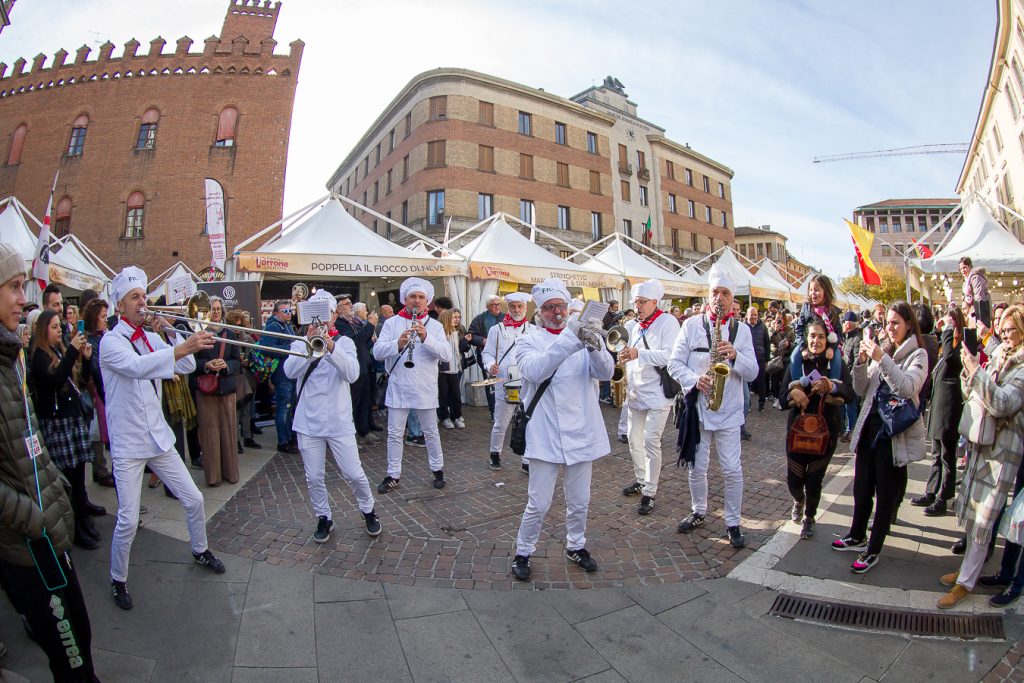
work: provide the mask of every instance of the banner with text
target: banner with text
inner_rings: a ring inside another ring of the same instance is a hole
[[[224,202],[222,186],[215,180],[208,178],[205,181],[206,223],[212,252],[211,267],[223,271],[226,258],[226,248]]]
[[[615,275],[567,269],[541,268],[517,265],[470,263],[470,277],[475,280],[495,279],[530,284],[535,284],[549,278],[555,278],[562,281],[569,287],[614,288],[619,289],[623,283],[621,277]]]
[[[240,253],[237,257],[238,272],[253,272],[362,278],[375,277],[404,277],[417,276],[426,278],[466,274],[463,262],[449,259],[411,259],[353,255],[279,254]]]
[[[225,312],[238,308],[249,312],[253,320],[258,323],[261,319],[260,284],[257,280],[251,281],[231,281],[201,282],[197,284],[198,289],[212,296],[216,296],[222,299],[224,306]]]

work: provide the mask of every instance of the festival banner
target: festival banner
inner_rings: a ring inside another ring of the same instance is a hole
[[[413,276],[428,278],[466,274],[464,263],[458,260],[429,258],[419,259],[333,254],[269,254],[250,252],[237,254],[238,273],[256,272],[289,275],[365,278],[374,277],[388,277],[403,278]]]
[[[52,263],[48,263],[48,281],[81,291],[92,289],[97,291],[102,290],[105,283],[99,279]]]
[[[206,226],[210,241],[212,255],[210,267],[223,271],[226,258],[226,245],[223,191],[219,183],[215,180],[209,178],[205,180]]]
[[[622,285],[622,278],[617,275],[577,270],[501,264],[469,263],[470,279],[479,280],[494,279],[529,284],[539,283],[549,278],[559,279],[569,287],[613,288],[618,290]]]

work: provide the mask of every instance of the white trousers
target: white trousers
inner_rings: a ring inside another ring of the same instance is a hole
[[[332,519],[325,482],[326,446],[330,446],[336,464],[356,499],[361,512],[368,513],[374,511],[374,501],[368,480],[363,470],[354,436],[315,437],[297,433],[298,444],[303,462],[308,491],[315,514]]]
[[[629,431],[628,423],[629,411],[628,399],[621,407],[619,419],[617,427],[617,435],[628,435]]]
[[[694,466],[689,470],[688,476],[691,495],[693,512],[703,515],[707,513],[708,497],[708,479],[707,475],[710,458],[711,439],[714,440],[724,481],[725,521],[727,526],[739,526],[743,489],[743,477],[740,454],[740,426],[710,431],[701,426],[701,441],[697,449]]]
[[[201,553],[208,549],[204,503],[203,497],[178,453],[173,449],[147,459],[116,459],[113,466],[117,489],[118,506],[116,523],[111,544],[111,578],[122,582],[127,580],[130,550],[138,527],[140,501],[144,470],[147,465],[160,480],[178,499],[185,510],[191,546],[194,553]]]
[[[978,545],[973,539],[969,539],[959,572],[957,583],[962,585],[969,590],[973,590],[977,580],[985,564],[987,555],[987,545]]]
[[[628,431],[629,446],[634,468],[635,480],[643,486],[642,495],[654,497],[656,495],[662,467],[662,434],[670,412],[670,407],[657,410],[629,410]]]
[[[503,449],[506,433],[517,404],[510,404],[503,400],[502,392],[496,392],[495,400],[494,423],[492,429],[490,440],[490,453],[501,453]],[[525,456],[521,462],[526,463]]]
[[[564,468],[563,489],[566,505],[566,550],[575,550],[585,547],[586,540],[585,535],[590,496],[592,465],[591,461],[568,465],[564,465],[533,459],[530,463],[528,491],[528,501],[517,536],[517,555],[533,556],[542,529],[543,521],[551,505],[555,484],[559,470]]]
[[[443,456],[438,427],[436,409],[432,408],[421,409],[399,408],[388,407],[388,424],[387,457],[388,463],[387,474],[395,479],[399,479],[401,475],[406,423],[410,411],[416,412],[425,441],[429,465],[431,471],[443,470]]]

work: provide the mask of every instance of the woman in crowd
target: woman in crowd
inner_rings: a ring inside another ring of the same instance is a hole
[[[934,459],[926,489],[924,494],[911,500],[912,505],[923,507],[925,516],[940,516],[946,514],[948,502],[955,496],[956,480],[956,456],[959,437],[958,427],[963,409],[963,395],[960,383],[962,368],[961,353],[963,333],[966,323],[962,310],[955,304],[950,304],[943,325],[940,354],[932,379],[930,410],[928,414],[928,436],[932,443]]]
[[[99,348],[100,341],[107,328],[108,303],[101,299],[93,299],[86,306],[82,313],[84,323],[86,340],[93,351],[90,359],[91,375],[88,387],[94,411],[93,421],[90,425],[90,437],[94,454],[93,471],[93,482],[105,487],[114,487],[114,481],[106,453],[109,446],[105,406],[105,396],[99,362],[100,355]]]
[[[996,331],[1001,342],[992,338],[984,349],[989,359],[986,368],[981,368],[977,357],[964,346],[961,350],[963,388],[970,398],[978,400],[988,418],[994,420],[995,436],[992,444],[975,444],[975,454],[968,462],[956,508],[958,521],[966,526],[968,543],[959,571],[942,576],[939,581],[952,589],[939,600],[937,606],[942,609],[952,608],[964,599],[974,587],[986,560],[990,539],[995,532],[998,519],[1013,488],[1024,448],[1024,306],[1014,305],[1007,308]],[[992,598],[991,603],[999,606],[1010,604],[1019,596],[1024,579],[1019,569],[1013,582],[1002,595]]]
[[[829,437],[824,451],[820,455],[791,452],[787,447],[787,484],[794,499],[792,518],[795,523],[802,523],[800,539],[809,539],[813,536],[817,509],[820,499],[824,477],[842,431],[845,412],[844,403],[854,397],[848,368],[842,364],[839,381],[834,382],[827,377],[830,360],[826,356],[828,329],[821,320],[815,319],[810,321],[802,335],[807,341],[802,357],[802,375],[794,376],[789,373],[798,366],[790,364],[782,384],[788,393],[781,400],[783,409],[790,409],[786,430],[791,429],[799,414],[818,412],[820,402],[825,401],[822,412],[829,431]],[[813,382],[809,376],[814,370],[821,376]]]
[[[91,519],[91,515],[102,515],[106,512],[104,508],[92,504],[88,498],[85,482],[85,463],[93,461],[94,457],[89,442],[88,424],[83,416],[81,394],[77,381],[88,382],[91,376],[90,360],[92,351],[85,338],[74,329],[68,349],[63,346],[61,322],[58,314],[48,308],[40,314],[37,321],[30,354],[31,362],[30,379],[34,404],[39,420],[41,433],[52,459],[71,485],[71,500],[75,516],[75,544],[84,549],[96,549],[100,536]]]
[[[27,351],[29,347],[32,335],[31,326],[27,323],[23,323],[18,325],[16,333],[17,338],[21,341],[22,347]]]
[[[893,513],[901,491],[905,491],[908,464],[925,458],[925,425],[919,417],[904,431],[891,436],[882,414],[882,409],[903,398],[916,408],[920,391],[927,374],[927,354],[923,346],[917,318],[909,304],[898,300],[889,307],[885,324],[886,348],[867,336],[862,340],[859,354],[852,371],[854,388],[863,403],[851,440],[855,454],[854,511],[849,533],[831,544],[834,550],[860,552],[850,569],[856,574],[866,573],[875,565],[891,525]],[[869,541],[865,532],[874,504],[875,512]]]
[[[216,487],[224,480],[230,483],[237,483],[239,476],[238,466],[236,392],[241,370],[239,347],[233,344],[215,343],[213,348],[195,353],[197,382],[196,405],[199,430],[199,439],[203,454],[203,467],[207,485]],[[224,340],[233,337],[232,332],[217,325],[224,322],[225,314],[222,300],[218,297],[211,297],[210,323],[209,330]],[[204,389],[204,384],[215,382],[216,386]]]
[[[781,407],[781,402],[785,397],[785,393],[782,389],[785,385],[781,382],[788,372],[795,341],[795,334],[791,325],[791,316],[784,312],[779,312],[772,320],[770,330],[771,334],[770,341],[772,352],[772,357],[769,361],[769,365],[774,364],[781,365],[781,369],[768,375],[768,395],[776,399],[776,407]]]
[[[438,319],[444,329],[445,336],[452,348],[452,363],[441,362],[439,368],[438,378],[439,396],[438,418],[443,428],[465,428],[465,422],[462,416],[462,403],[460,386],[462,369],[462,356],[470,351],[470,346],[465,329],[461,325],[461,312],[457,309],[449,309],[442,312]]]
[[[255,450],[263,448],[253,437],[252,404],[253,406],[255,380],[248,368],[250,349],[246,347],[238,347],[241,370],[237,383],[236,396],[236,408],[238,428],[240,436],[238,443],[238,453],[244,453],[244,446]],[[251,328],[248,313],[241,309],[234,309],[227,314],[226,321],[228,325]],[[255,343],[255,338],[251,333],[238,331],[233,333],[238,340],[248,343]]]
[[[68,331],[73,331],[77,328],[77,324],[79,319],[79,308],[73,304],[69,304],[65,306],[64,313]]]

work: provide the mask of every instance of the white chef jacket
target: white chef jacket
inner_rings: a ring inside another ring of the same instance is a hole
[[[758,367],[752,344],[750,328],[741,321],[737,321],[738,327],[734,346],[738,355],[732,363],[732,370],[726,381],[722,405],[718,411],[707,410],[705,398],[701,397],[697,402],[701,424],[706,430],[716,430],[740,426],[745,422],[743,383],[752,381],[758,376]],[[708,333],[704,326],[705,321],[711,324],[707,313],[691,317],[683,322],[669,358],[668,366],[669,374],[680,383],[683,392],[687,392],[694,387],[699,377],[707,373],[710,366],[710,356],[708,352],[692,351],[698,348],[708,348]],[[721,340],[729,341],[729,322],[724,320],[721,329]]]
[[[483,365],[481,369],[485,377],[490,375],[489,370],[492,365],[500,360],[499,365],[498,376],[507,379],[518,380],[518,371],[515,378],[511,376],[509,368],[516,365],[516,348],[521,337],[536,332],[537,328],[533,323],[525,322],[517,328],[507,327],[501,323],[495,325],[490,328],[482,354]]]
[[[302,384],[296,384],[296,392],[302,387],[293,420],[293,430],[306,436],[321,437],[353,436],[355,432],[351,402],[350,384],[358,379],[360,373],[356,349],[352,339],[341,334],[334,338],[334,351],[324,356]],[[284,361],[284,374],[299,383],[315,359],[289,355]],[[290,350],[302,352],[306,350],[306,344],[301,341],[293,341]]]
[[[100,344],[100,365],[105,389],[107,424],[112,459],[147,459],[174,449],[175,437],[164,417],[162,406],[162,380],[173,378],[175,374],[190,375],[196,368],[194,356],[188,355],[175,362],[174,349],[153,332],[145,331],[152,353],[140,339],[133,343],[141,354],[132,349],[133,344],[130,339],[135,329],[123,320],[119,320],[118,324],[102,336]],[[185,340],[183,335],[177,334],[169,337],[175,346]]]
[[[666,398],[661,385],[661,377],[656,368],[660,366],[666,366],[674,343],[681,327],[672,315],[662,312],[646,330],[642,330],[638,321],[632,321],[626,325],[630,332],[629,345],[638,349],[638,358],[626,363],[627,381],[627,397],[630,408],[636,410],[658,410],[670,407],[674,399]]]
[[[611,380],[615,360],[604,349],[590,353],[570,329],[556,335],[541,327],[534,332],[525,336],[516,345],[516,359],[523,382],[522,398],[524,409],[528,407],[540,384],[554,373],[554,378],[538,402],[528,426],[525,458],[569,465],[595,460],[610,453],[610,444],[592,380]]]
[[[401,334],[412,326],[412,321],[399,315],[395,315],[385,321],[373,349],[373,354],[376,359],[384,362],[389,378],[385,403],[387,407],[425,409],[438,407],[438,362],[453,362],[451,347],[440,322],[428,317],[423,320],[426,331],[425,341],[415,337],[413,352],[414,368],[405,368],[408,352],[407,347],[400,352],[398,348],[398,340]]]

